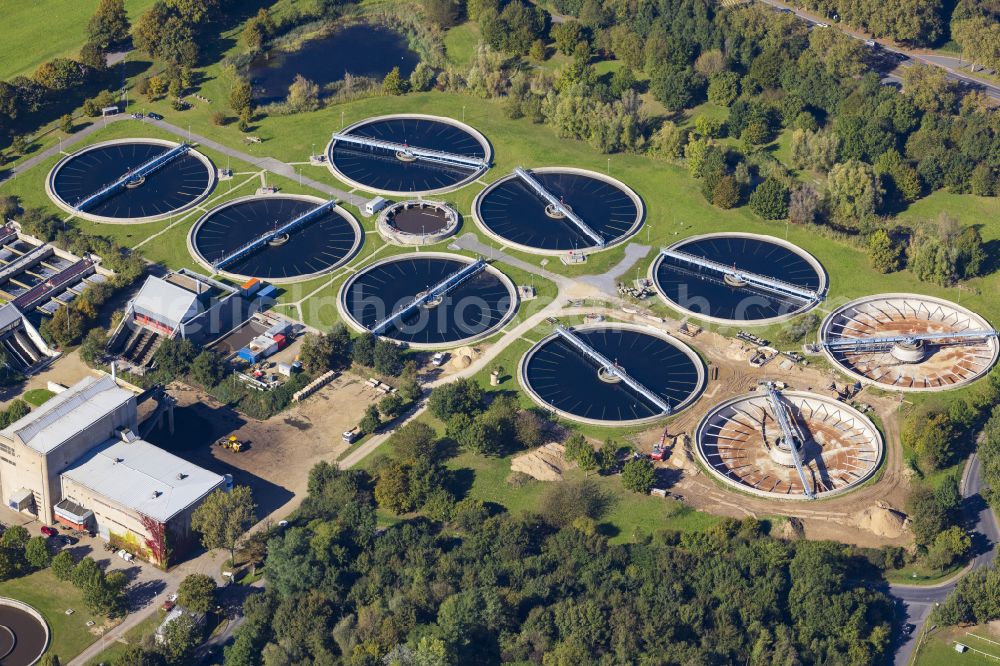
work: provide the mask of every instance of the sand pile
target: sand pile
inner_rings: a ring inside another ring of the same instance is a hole
[[[569,467],[569,463],[564,458],[565,447],[560,443],[550,442],[528,453],[515,457],[511,461],[511,471],[520,472],[542,481],[557,481],[562,479],[563,471]]]
[[[692,456],[690,449],[690,442],[687,433],[681,433],[674,438],[673,442],[671,455],[669,461],[671,465],[688,473],[693,474],[697,474],[699,470]]]
[[[895,538],[903,535],[908,525],[908,520],[905,514],[896,510],[881,501],[876,504],[854,514],[851,518],[857,527],[871,532],[879,536],[889,538]]]
[[[460,370],[469,367],[474,360],[479,357],[479,351],[475,348],[466,346],[455,350],[452,354],[451,365],[454,369]]]

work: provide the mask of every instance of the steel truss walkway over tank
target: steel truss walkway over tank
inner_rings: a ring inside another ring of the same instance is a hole
[[[671,259],[715,271],[763,290],[808,302],[817,302],[822,299],[817,291],[795,285],[778,279],[741,270],[734,266],[730,266],[675,249],[661,248],[661,254]]]
[[[73,208],[78,211],[82,211],[125,187],[131,182],[144,178],[191,150],[191,146],[183,143],[165,152],[154,157],[137,167],[128,171],[118,179],[79,201]]]
[[[486,260],[481,257],[474,262],[464,267],[440,281],[431,287],[385,319],[370,329],[373,334],[380,335],[397,322],[422,305],[442,297],[479,273],[487,267]]]
[[[588,225],[566,205],[543,187],[541,183],[522,167],[516,167],[513,172],[523,181],[543,200],[557,212],[571,222],[594,241],[596,245],[603,248],[606,244],[604,238]]]
[[[815,492],[811,489],[798,445],[804,445],[805,441],[797,427],[793,427],[779,392],[770,382],[766,384],[769,401],[776,420],[782,432],[785,444],[789,447],[796,470],[803,485],[803,493],[810,499],[815,499]]]
[[[341,133],[333,133],[333,141],[352,144],[364,147],[381,149],[405,155],[411,158],[455,166],[461,166],[479,170],[488,166],[487,160],[483,158],[412,146],[407,144],[388,141],[363,136]]]
[[[246,256],[276,238],[293,231],[322,215],[336,206],[338,200],[332,199],[304,213],[284,224],[255,238],[217,261],[213,265],[213,270],[218,270],[235,261]]]
[[[648,389],[632,377],[624,370],[584,341],[568,328],[560,325],[555,328],[557,334],[586,357],[593,361],[607,374],[618,378],[629,387],[644,397],[659,408],[663,414],[669,414],[672,410],[668,403],[658,395]]]
[[[997,330],[970,330],[957,332],[937,332],[891,336],[844,338],[835,338],[823,342],[824,346],[831,350],[864,352],[869,351],[887,351],[897,344],[913,345],[920,342],[926,341],[930,342],[941,341],[957,344],[970,344],[996,337],[1000,334]]]

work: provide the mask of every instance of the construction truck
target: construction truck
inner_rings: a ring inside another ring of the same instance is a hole
[[[662,461],[665,457],[667,448],[666,441],[669,432],[665,429],[658,443],[653,446],[650,458],[656,461]]]
[[[232,435],[231,436],[222,438],[216,443],[220,446],[237,453],[241,452],[244,445],[236,436]]]

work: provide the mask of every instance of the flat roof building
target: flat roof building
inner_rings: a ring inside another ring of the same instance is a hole
[[[227,478],[202,468],[139,438],[136,394],[118,385],[110,376],[87,377],[0,432],[0,492],[9,508],[34,515],[46,523],[58,522],[76,529],[94,530],[113,543],[161,564],[168,550],[179,554],[191,540],[190,522],[193,511],[214,489],[227,489]]]

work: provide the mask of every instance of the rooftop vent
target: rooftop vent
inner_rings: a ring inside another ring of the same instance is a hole
[[[115,457],[114,460],[115,464],[124,462],[124,458],[119,457]]]
[[[176,478],[177,480],[181,480],[186,479],[188,475],[184,473],[180,472],[176,474]]]
[[[158,491],[153,491],[152,495],[152,499],[156,499],[157,498],[162,494],[161,491],[156,490]]]

